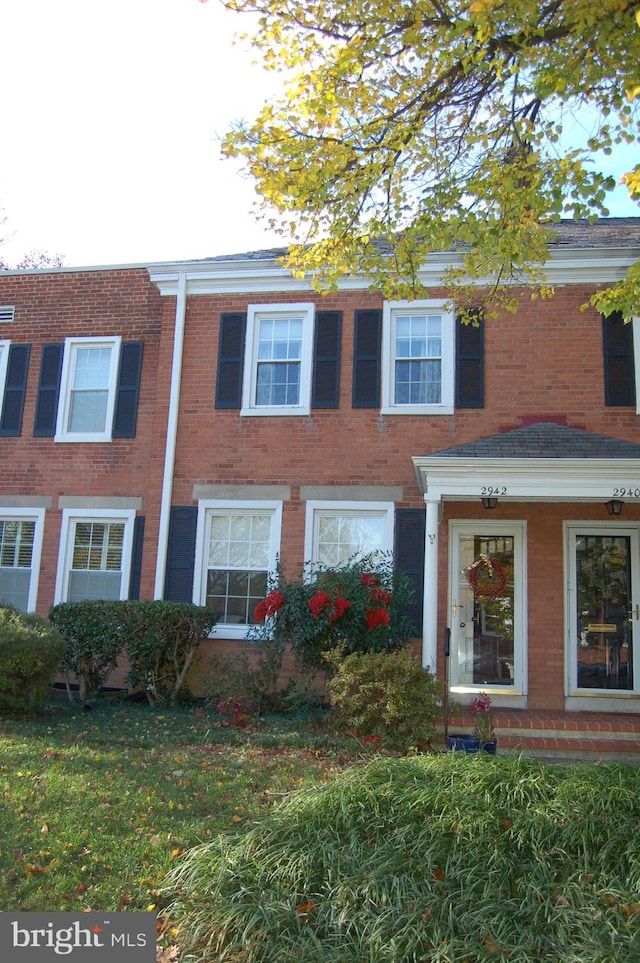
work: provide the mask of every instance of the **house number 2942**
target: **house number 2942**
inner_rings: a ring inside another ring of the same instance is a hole
[[[481,486],[481,496],[503,496],[507,494],[507,490],[506,486]]]

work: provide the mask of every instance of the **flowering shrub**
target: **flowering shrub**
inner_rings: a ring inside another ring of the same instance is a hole
[[[394,572],[390,557],[378,554],[375,559],[358,560],[338,569],[307,567],[298,580],[289,581],[280,575],[277,584],[256,607],[249,638],[262,642],[268,640],[291,645],[296,656],[303,665],[316,668],[326,666],[325,653],[338,651],[345,655],[352,652],[389,651],[405,643],[416,631],[405,613],[405,607],[412,597],[412,588],[408,579],[401,573]]]
[[[492,741],[494,737],[493,721],[491,711],[491,697],[486,693],[481,693],[472,701],[470,709],[474,719],[474,733],[479,740],[486,742]]]

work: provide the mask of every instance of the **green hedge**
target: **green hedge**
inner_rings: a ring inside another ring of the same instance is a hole
[[[0,712],[13,712],[35,711],[46,702],[50,684],[57,670],[65,648],[65,642],[60,633],[44,619],[36,615],[26,615],[10,607],[0,607]]]
[[[100,692],[121,657],[126,657],[129,663],[127,682],[133,688],[143,688],[150,702],[175,702],[201,641],[208,636],[217,618],[208,608],[188,603],[134,600],[109,602],[97,601],[61,603],[50,610],[50,620],[60,631],[67,643],[62,662],[64,671],[77,675],[79,682],[79,699],[84,702],[89,696]]]

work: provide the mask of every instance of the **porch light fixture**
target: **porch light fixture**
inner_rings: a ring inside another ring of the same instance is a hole
[[[606,506],[609,516],[618,516],[621,514],[624,502],[621,500],[616,499],[612,499],[606,502]]]
[[[485,510],[491,509],[495,509],[498,501],[497,497],[482,497],[481,501],[483,506]]]

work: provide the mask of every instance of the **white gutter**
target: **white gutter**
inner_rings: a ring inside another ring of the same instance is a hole
[[[159,600],[163,599],[167,559],[170,515],[175,459],[184,339],[186,312],[186,274],[183,270],[177,276],[177,290],[172,367],[163,477],[162,485],[154,594],[154,599]]]

